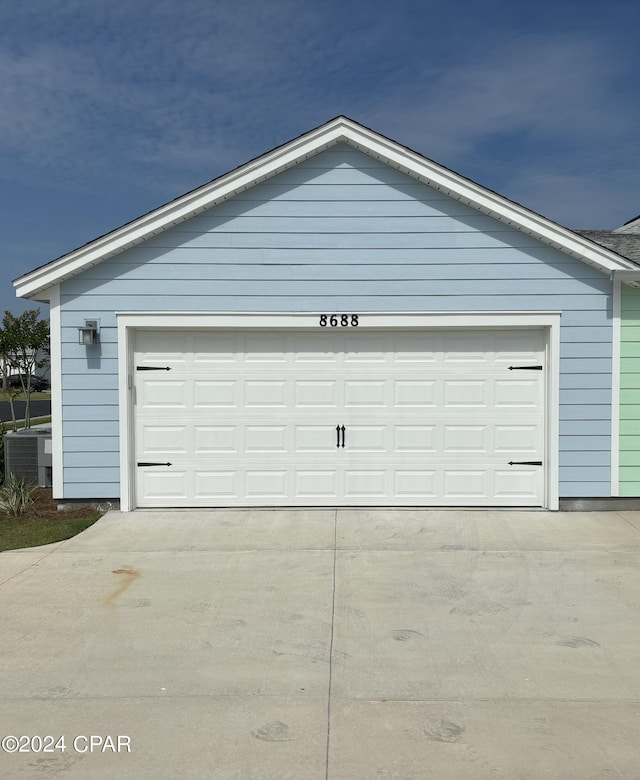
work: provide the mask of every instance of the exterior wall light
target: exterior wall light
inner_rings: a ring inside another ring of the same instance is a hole
[[[84,326],[78,327],[79,337],[79,343],[85,346],[90,346],[96,344],[98,341],[98,320],[85,320]]]

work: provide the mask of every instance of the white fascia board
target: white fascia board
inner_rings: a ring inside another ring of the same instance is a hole
[[[116,230],[14,281],[18,297],[33,297],[43,290],[149,238],[154,235],[276,175],[338,143],[344,142],[388,164],[426,184],[497,219],[537,238],[605,272],[636,267],[633,263],[510,201],[396,143],[344,117],[339,117],[195,190]]]

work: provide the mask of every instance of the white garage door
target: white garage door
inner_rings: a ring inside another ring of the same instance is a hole
[[[412,505],[541,506],[544,502],[544,468],[545,334],[543,330],[409,331],[359,331],[354,328],[347,331],[139,331],[135,338],[135,430],[137,505],[143,507],[178,506]]]

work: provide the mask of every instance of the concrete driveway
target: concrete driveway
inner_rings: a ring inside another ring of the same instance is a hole
[[[55,546],[0,554],[0,720],[5,751],[0,753],[0,776],[15,778],[236,778],[240,780],[371,780],[521,778],[636,778],[640,776],[640,513],[560,513],[493,511],[330,510],[112,512],[80,536]]]

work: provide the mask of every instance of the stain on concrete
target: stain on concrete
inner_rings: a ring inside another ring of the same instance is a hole
[[[464,727],[454,722],[444,719],[438,719],[430,722],[425,728],[425,734],[430,740],[435,741],[449,743],[454,743],[459,742],[465,730]]]
[[[41,757],[27,764],[27,770],[35,777],[52,777],[56,775],[61,774],[83,759],[84,755],[68,752],[65,754],[54,756]]]
[[[112,592],[107,595],[104,600],[104,604],[115,604],[117,600],[124,592],[128,590],[135,581],[141,577],[141,573],[139,570],[132,567],[124,567],[112,571],[112,573],[119,576],[120,580]]]
[[[600,647],[600,645],[597,641],[582,637],[572,636],[574,637],[564,637],[556,641],[556,645],[564,647],[574,648],[587,647]]]
[[[51,687],[39,689],[35,693],[36,698],[60,698],[68,696],[73,693],[70,688],[63,686],[54,686],[56,687]]]
[[[473,550],[478,549],[471,546],[472,545],[460,544],[446,544],[439,547],[440,551],[458,551]]]
[[[262,741],[273,742],[281,742],[290,741],[294,739],[288,724],[278,721],[274,721],[265,724],[259,728],[251,732],[253,737]]]
[[[208,602],[197,602],[187,606],[188,611],[198,613],[204,613],[211,609],[211,604]]]
[[[449,614],[460,614],[468,616],[498,615],[503,612],[508,611],[509,607],[505,605],[489,601],[484,602],[476,601],[471,601],[470,603],[461,605],[453,608],[449,610]]]
[[[395,641],[403,642],[407,642],[415,639],[424,635],[415,630],[407,629],[398,629],[392,631],[392,636]]]

